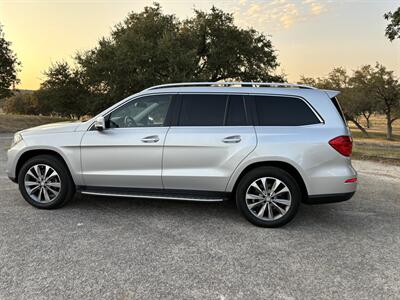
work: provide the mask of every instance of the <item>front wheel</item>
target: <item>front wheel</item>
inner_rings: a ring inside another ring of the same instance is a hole
[[[293,177],[287,172],[281,169],[274,167],[261,167],[251,171],[244,176],[239,183],[236,192],[236,200],[237,206],[246,219],[257,226],[266,227],[279,227],[284,225],[291,221],[297,212],[301,199],[301,194],[299,186]]]
[[[40,155],[30,159],[23,164],[18,176],[18,182],[20,191],[25,200],[32,205],[38,208],[47,209],[56,208],[60,207],[73,197],[75,191],[73,182],[65,164],[56,157],[48,155]]]

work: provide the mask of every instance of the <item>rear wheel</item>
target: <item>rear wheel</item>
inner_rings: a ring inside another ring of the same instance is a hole
[[[261,167],[251,171],[244,176],[239,183],[236,192],[236,200],[237,206],[247,220],[258,226],[265,227],[280,227],[291,221],[297,212],[301,198],[300,188],[294,178],[287,172],[281,169],[274,167]]]
[[[64,163],[54,156],[48,155],[41,155],[32,158],[25,162],[20,171],[18,177],[18,182],[20,191],[26,201],[32,205],[39,208],[48,209],[61,207],[73,197],[75,191],[74,184],[68,171]]]

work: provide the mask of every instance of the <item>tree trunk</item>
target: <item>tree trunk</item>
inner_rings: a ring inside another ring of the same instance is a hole
[[[388,140],[392,140],[394,139],[393,134],[393,128],[392,126],[393,122],[397,120],[399,118],[394,118],[392,119],[388,119],[387,122],[387,138]]]
[[[371,116],[371,113],[363,113],[363,115],[366,121],[366,126],[369,130],[371,126],[370,118]]]
[[[387,123],[387,138],[388,140],[392,140],[393,138],[393,131],[392,124],[391,120],[388,120]]]
[[[362,133],[365,137],[369,137],[369,135],[367,131],[354,119],[350,119],[350,122],[351,120]]]
[[[393,123],[391,116],[391,111],[389,107],[386,112],[387,128],[387,140],[392,140],[393,138],[392,121]]]

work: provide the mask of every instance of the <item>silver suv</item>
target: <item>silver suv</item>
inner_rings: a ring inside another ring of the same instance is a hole
[[[343,201],[351,198],[357,187],[357,174],[351,164],[352,139],[336,97],[339,92],[312,88],[308,86],[274,83],[213,82],[209,83],[185,83],[154,86],[127,98],[109,108],[87,122],[79,123],[59,123],[37,127],[16,133],[12,146],[8,153],[8,177],[18,183],[20,191],[27,202],[36,207],[48,209],[62,206],[74,196],[75,192],[90,195],[214,202],[234,198],[241,213],[253,224],[265,227],[279,227],[290,221],[297,212],[300,203],[322,203]]]

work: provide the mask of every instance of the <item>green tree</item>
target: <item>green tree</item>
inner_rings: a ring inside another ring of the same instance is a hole
[[[195,10],[195,16],[183,22],[182,31],[186,33],[191,45],[195,45],[196,49],[196,71],[194,75],[195,79],[215,81],[230,79],[248,81],[284,81],[284,76],[274,75],[275,69],[279,66],[276,54],[271,41],[264,34],[260,33],[253,29],[242,29],[237,27],[234,23],[233,15],[213,7],[209,12]]]
[[[346,119],[350,121],[362,132],[364,136],[368,137],[369,135],[366,129],[367,128],[368,130],[371,126],[370,118],[376,111],[376,104],[372,96],[367,94],[362,90],[358,89],[352,86],[347,88],[343,91],[343,96],[340,96],[341,103]],[[362,125],[360,121],[360,117],[364,117],[366,122],[366,128]]]
[[[311,85],[323,89],[337,90],[341,92],[339,99],[346,119],[351,122],[367,137],[369,136],[367,131],[358,120],[362,116],[367,116],[369,120],[370,115],[374,112],[375,108],[374,102],[370,96],[364,98],[364,93],[361,93],[361,89],[355,89],[351,84],[351,78],[344,68],[339,67],[334,69],[324,78],[315,78],[317,79],[302,76],[300,82],[306,84]]]
[[[6,98],[4,102],[2,107],[3,107],[4,112],[12,114],[37,114],[38,112],[38,100],[33,93],[17,93],[16,95]]]
[[[400,6],[396,11],[392,12],[387,12],[389,13],[384,14],[384,18],[389,21],[389,23],[386,28],[385,33],[385,34],[391,42],[392,41],[397,38],[400,38]]]
[[[159,4],[155,4],[138,13],[130,13],[126,19],[112,30],[110,37],[101,39],[95,48],[77,55],[76,60],[79,67],[82,71],[85,87],[95,95],[97,106],[92,106],[99,110],[131,94],[153,85],[165,83],[185,81],[215,81],[229,79],[246,80],[250,81],[267,80],[279,81],[283,80],[282,76],[273,75],[278,65],[276,54],[271,42],[266,36],[252,29],[240,29],[234,23],[233,16],[214,7],[209,12],[195,11],[195,16],[180,22],[174,15],[163,14]]]
[[[376,109],[386,115],[387,135],[387,139],[391,140],[393,137],[393,131],[392,126],[393,122],[400,118],[400,85],[398,80],[394,75],[393,71],[389,71],[381,64],[377,63],[374,68],[368,65],[362,67],[354,73],[352,80],[352,85],[359,90],[363,90],[363,94],[374,99],[376,103]]]
[[[0,99],[12,95],[9,87],[14,87],[19,81],[17,77],[18,67],[21,65],[14,53],[11,49],[11,43],[5,39],[3,29],[0,23]]]
[[[320,78],[314,79],[316,78],[308,77],[301,75],[300,80],[299,79],[298,84],[302,84],[307,85],[312,87],[316,87],[321,88],[319,85],[319,82]]]
[[[195,53],[189,44],[180,34],[180,22],[172,15],[163,15],[158,4],[153,7],[146,7],[142,13],[130,13],[127,18],[113,29],[109,38],[102,38],[96,48],[77,55],[77,63],[82,69],[85,76],[85,83],[96,96],[98,104],[97,110],[100,110],[129,95],[155,84],[186,80],[190,80],[190,74],[194,73],[195,68],[194,61]]]
[[[38,106],[41,114],[56,114],[64,117],[75,118],[81,117],[86,111],[90,110],[88,107],[90,98],[90,94],[83,84],[83,81],[81,73],[78,69],[73,69],[65,62],[60,62],[51,66],[49,70],[45,73],[46,79],[41,85],[40,89],[35,94],[39,100]]]

